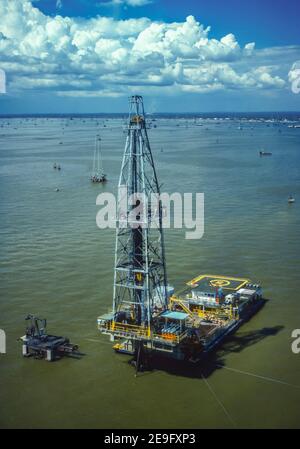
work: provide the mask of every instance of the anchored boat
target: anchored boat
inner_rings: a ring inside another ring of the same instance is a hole
[[[273,154],[271,152],[267,152],[262,150],[259,152],[260,156],[270,156]]]

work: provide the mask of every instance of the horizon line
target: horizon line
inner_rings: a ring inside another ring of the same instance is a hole
[[[182,112],[178,111],[172,112],[146,112],[145,115],[195,115],[202,115],[207,114],[211,115],[216,114],[226,114],[230,115],[235,114],[300,114],[300,110],[268,110],[264,111],[228,111],[196,112]],[[128,115],[128,111],[121,111],[119,112],[29,112],[21,113],[23,112],[13,113],[0,113],[0,117],[8,117],[12,116],[16,117],[21,116],[60,116],[71,115],[75,116],[86,115]]]

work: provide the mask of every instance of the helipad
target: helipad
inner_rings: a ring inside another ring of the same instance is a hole
[[[243,278],[232,277],[217,275],[203,274],[193,279],[187,283],[188,286],[195,287],[212,288],[216,288],[220,287],[227,290],[237,291],[245,285],[250,282],[249,279]]]

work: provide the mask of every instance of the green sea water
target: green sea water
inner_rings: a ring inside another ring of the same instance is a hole
[[[157,369],[140,374],[136,379],[126,356],[114,354],[107,337],[100,335],[96,327],[97,316],[110,310],[112,300],[113,262],[115,231],[96,227],[96,198],[99,193],[116,191],[124,145],[123,120],[119,118],[62,118],[0,118],[0,295],[0,328],[5,330],[7,338],[7,354],[0,354],[0,427],[19,428],[157,428],[300,427],[300,356],[291,351],[291,331],[300,327],[299,231],[300,227],[300,129],[263,123],[246,123],[238,130],[238,121],[207,121],[200,127],[191,120],[164,117],[156,121],[157,127],[148,131],[159,179],[165,192],[205,192],[205,233],[200,240],[185,240],[185,230],[165,230],[168,281],[179,290],[185,282],[202,272],[247,277],[262,284],[268,303],[214,354],[208,365],[192,370]],[[29,312],[48,319],[48,332],[69,337],[86,355],[79,360],[68,358],[53,363],[23,358],[18,338],[24,334],[25,326],[24,318]],[[92,184],[89,179],[92,166],[94,138],[97,133],[101,134],[104,166],[109,181],[105,186]],[[273,153],[271,157],[259,157],[258,151],[262,148]],[[287,201],[289,194],[293,194],[297,201],[290,206]],[[62,171],[53,170],[53,162],[61,164]]]

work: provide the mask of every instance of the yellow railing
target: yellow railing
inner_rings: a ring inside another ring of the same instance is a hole
[[[192,313],[185,303],[180,299],[174,295],[169,298],[170,303],[175,303],[181,307],[188,315],[192,315]]]
[[[156,338],[174,342],[178,343],[187,335],[187,331],[186,331],[179,335],[168,333],[164,334],[160,334],[152,333],[150,327],[139,326],[116,322],[112,321],[107,323],[104,327],[109,331],[110,331],[126,335],[134,334],[136,336],[141,337],[145,337],[151,339]]]
[[[113,320],[110,325],[110,330],[119,332],[128,333],[133,333],[139,336],[150,336],[151,331],[149,327],[148,327],[133,325],[122,323],[114,322]]]
[[[193,308],[192,313],[203,319],[222,319],[222,317],[226,317],[230,319],[239,319],[238,315],[232,308],[215,311],[211,310],[204,310],[200,308]]]

